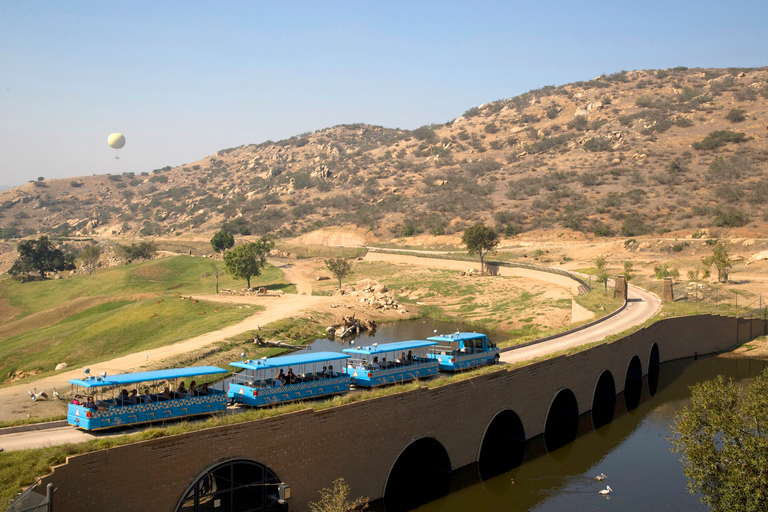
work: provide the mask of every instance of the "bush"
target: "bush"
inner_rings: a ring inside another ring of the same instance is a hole
[[[489,124],[485,125],[484,130],[486,133],[493,134],[499,132],[500,130],[496,124],[494,123],[487,123]]]
[[[726,119],[733,123],[737,123],[742,122],[746,119],[746,111],[738,108],[734,108],[727,113],[725,117]]]
[[[717,131],[714,131],[707,135],[705,139],[692,145],[695,150],[708,150],[720,147],[730,142],[737,143],[743,142],[746,138],[746,134],[741,132],[735,132],[724,130]]]
[[[567,123],[567,128],[572,129],[579,131],[583,131],[586,130],[588,124],[588,120],[586,116],[578,115],[580,116],[575,116],[572,120]]]
[[[433,129],[426,125],[416,129],[411,132],[414,137],[418,140],[433,140],[437,137]]]
[[[646,234],[649,230],[648,226],[644,222],[641,216],[637,213],[631,213],[626,216],[623,224],[621,230],[622,235],[630,237]]]
[[[524,149],[530,153],[539,153],[562,145],[568,142],[573,136],[570,134],[562,134],[554,137],[545,138],[530,145],[526,145]]]
[[[157,174],[155,174],[149,178],[149,182],[152,183],[167,183],[169,178],[168,177],[168,176]]]
[[[584,142],[583,146],[582,146],[584,150],[594,152],[606,151],[610,150],[612,146],[609,138],[603,137],[594,137]]]
[[[734,207],[730,207],[725,209],[717,209],[715,212],[715,225],[722,227],[742,227],[749,223],[749,216],[744,212]]]
[[[84,186],[84,182],[72,181],[70,182],[70,186],[74,188],[78,188]]]
[[[558,115],[560,111],[560,107],[561,106],[556,103],[548,107],[546,111],[546,115],[548,119],[555,119]]]

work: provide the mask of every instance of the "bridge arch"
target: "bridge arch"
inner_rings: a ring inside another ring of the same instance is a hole
[[[509,470],[521,464],[525,453],[526,436],[522,422],[518,414],[509,409],[503,409],[495,414],[486,427],[478,454],[478,463],[481,476],[486,479]]]
[[[286,505],[279,505],[276,500],[278,485],[281,481],[273,471],[267,466],[248,459],[231,459],[212,465],[205,469],[185,491],[175,510],[179,512],[195,512],[213,509],[224,512],[281,512],[287,510]]]
[[[606,369],[601,372],[594,389],[592,405],[592,416],[593,428],[597,429],[613,420],[616,402],[616,389],[614,377],[610,371]]]
[[[648,382],[649,392],[651,396],[655,395],[658,388],[660,369],[660,357],[659,348],[657,343],[653,343],[650,350],[648,368]]]
[[[551,452],[563,446],[571,441],[575,438],[578,431],[579,415],[578,403],[574,394],[569,388],[563,388],[554,395],[547,414],[544,432],[544,439],[547,450]]]
[[[447,494],[450,487],[452,468],[450,458],[444,446],[434,438],[424,437],[411,442],[400,454],[391,468],[385,486],[384,497],[387,508],[394,510],[410,509],[434,500]]]
[[[638,356],[633,354],[628,365],[625,380],[624,391],[624,395],[626,410],[630,411],[636,408],[639,404],[642,392],[643,382],[643,376],[642,365]]]

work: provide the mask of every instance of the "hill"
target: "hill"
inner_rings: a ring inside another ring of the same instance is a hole
[[[544,87],[515,97],[474,107],[448,123],[404,130],[361,124],[336,126],[278,141],[226,149],[198,162],[134,174],[91,176],[74,179],[43,180],[0,192],[0,234],[5,239],[37,233],[136,236],[171,235],[189,237],[218,230],[222,225],[234,233],[291,237],[333,226],[357,225],[377,241],[423,233],[437,235],[456,233],[477,222],[493,223],[508,237],[525,231],[563,229],[589,237],[632,236],[647,234],[699,235],[716,228],[742,237],[763,233],[768,215],[768,181],[763,173],[768,155],[768,69],[680,69],[624,71],[582,82]]]

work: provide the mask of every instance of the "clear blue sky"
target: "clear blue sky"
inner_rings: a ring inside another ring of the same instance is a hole
[[[193,2],[150,1],[114,2],[3,0],[0,4],[0,185],[16,185],[41,176],[52,178],[130,171],[139,172],[196,161],[221,149],[288,137],[338,124],[359,122],[410,129],[459,117],[468,108],[547,85],[557,85],[624,70],[673,67],[755,67],[768,65],[768,38],[765,31],[768,1],[524,2],[365,2]],[[128,142],[116,161],[105,141],[110,132],[123,132]]]

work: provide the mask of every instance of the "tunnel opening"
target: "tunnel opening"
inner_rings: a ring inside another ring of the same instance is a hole
[[[592,406],[592,418],[593,428],[597,429],[611,422],[614,417],[616,402],[616,388],[614,379],[610,371],[606,370],[601,373],[596,386]]]
[[[639,357],[635,355],[630,361],[625,380],[624,396],[625,400],[626,410],[630,411],[636,408],[639,404],[641,398],[643,383],[643,376],[641,363]]]
[[[650,395],[654,396],[658,389],[660,370],[660,358],[658,345],[655,342],[652,346],[649,359],[648,370],[648,386]]]
[[[526,439],[523,425],[518,415],[510,410],[503,410],[494,417],[488,427],[482,442],[478,463],[481,478],[487,479],[505,472],[521,464],[526,451]]]
[[[550,407],[545,426],[544,438],[547,451],[552,452],[574,440],[578,432],[579,420],[579,416],[578,405],[575,396],[571,390],[567,389],[563,389],[557,394]]]
[[[407,511],[434,500],[447,495],[450,488],[452,469],[449,456],[441,443],[432,438],[422,438],[411,443],[399,456],[392,468],[385,488],[384,503],[388,512],[394,512]]]
[[[178,512],[199,512],[211,510],[226,512],[277,512],[287,511],[287,505],[278,503],[278,485],[282,482],[267,466],[248,460],[231,460],[209,469],[202,473],[186,491],[176,510]]]

